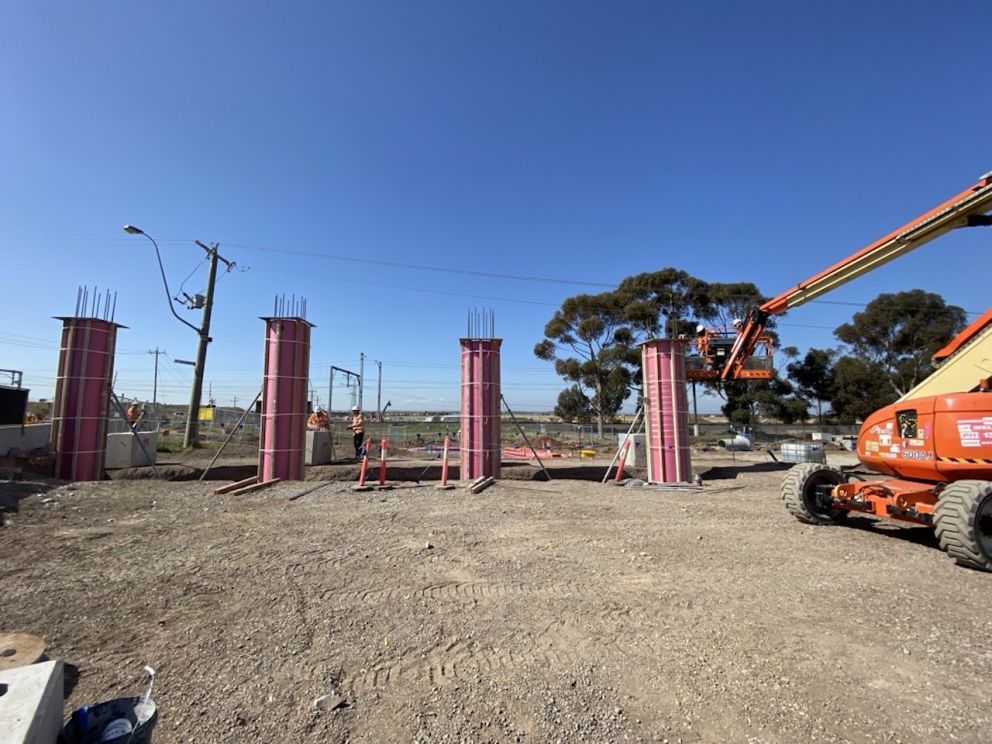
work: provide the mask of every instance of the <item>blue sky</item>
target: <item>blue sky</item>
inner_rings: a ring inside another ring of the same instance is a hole
[[[383,395],[397,410],[456,409],[458,347],[469,307],[492,307],[503,344],[504,394],[521,411],[550,409],[563,383],[531,352],[553,310],[569,295],[608,288],[627,275],[672,265],[710,281],[754,281],[767,295],[778,293],[965,187],[992,167],[983,134],[990,110],[981,75],[992,7],[988,3],[344,2],[37,3],[4,3],[0,18],[0,245],[7,271],[0,367],[23,369],[34,398],[53,392],[59,323],[50,316],[72,313],[80,283],[118,291],[118,393],[151,398],[154,347],[165,348],[169,359],[195,357],[196,335],[169,315],[151,244],[119,229],[131,222],[159,240],[172,289],[202,290],[206,274],[193,239],[216,242],[241,268],[220,280],[206,378],[221,405],[252,398],[260,385],[262,322],[277,294],[306,296],[314,324],[311,378],[325,401],[328,364],[357,370],[360,353],[383,361]],[[922,287],[976,313],[987,308],[989,231],[948,236],[828,296],[835,303],[866,303],[880,292]],[[849,318],[856,306],[815,302],[791,313],[779,325],[784,345],[834,345],[830,330]],[[186,402],[190,369],[163,360],[159,399]],[[375,374],[368,374],[366,408],[374,407]],[[443,272],[391,265],[399,263],[489,274]],[[195,324],[199,314],[176,308]]]

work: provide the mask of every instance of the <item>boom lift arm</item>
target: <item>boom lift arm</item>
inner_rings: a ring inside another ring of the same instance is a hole
[[[992,171],[981,177],[978,182],[930,210],[839,262],[764,303],[756,310],[749,313],[719,371],[720,380],[732,380],[744,377],[745,364],[763,338],[768,318],[799,306],[880,266],[913,250],[958,227],[992,225],[992,218],[986,214],[992,209]]]

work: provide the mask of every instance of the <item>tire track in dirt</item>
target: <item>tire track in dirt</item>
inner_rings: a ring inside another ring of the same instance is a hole
[[[425,653],[416,648],[406,652],[397,659],[360,672],[345,681],[345,686],[351,695],[357,696],[374,689],[381,689],[393,685],[437,687],[475,676],[484,676],[502,670],[510,670],[521,664],[538,662],[549,666],[561,664],[561,656],[530,647],[524,648],[518,642],[512,650],[507,645],[479,647],[472,643],[460,639],[436,646]]]
[[[359,671],[345,680],[344,687],[354,696],[395,685],[437,687],[461,680],[503,672],[514,672],[527,667],[562,670],[611,657],[625,661],[656,654],[656,648],[643,642],[636,648],[630,648],[618,640],[610,627],[603,627],[590,634],[579,630],[563,619],[548,623],[538,634],[507,633],[502,636],[499,645],[479,645],[470,641],[457,640],[435,646],[426,652],[416,648],[408,650],[395,660]]]
[[[447,601],[456,603],[505,600],[516,597],[534,597],[558,599],[587,595],[592,593],[588,586],[573,582],[537,587],[521,584],[496,584],[478,581],[434,584],[423,587],[366,588],[350,590],[330,589],[317,593],[317,601],[324,602],[334,601],[344,604],[365,604],[376,605],[397,600],[424,599]]]
[[[299,563],[287,565],[284,571],[285,585],[289,588],[294,612],[299,618],[300,622],[297,626],[303,637],[304,641],[303,650],[311,649],[314,639],[314,625],[311,621],[308,611],[309,605],[304,592],[300,584],[298,576],[302,569],[309,567]]]
[[[618,585],[613,597],[603,596],[611,593],[607,587],[574,584],[551,587],[528,588],[524,585],[492,585],[475,583],[432,586],[419,590],[420,596],[438,596],[457,599],[520,597],[539,595],[557,600],[571,598],[583,604],[600,600],[599,606],[592,616],[578,623],[562,618],[551,619],[535,632],[510,628],[496,635],[493,643],[485,645],[458,639],[434,646],[428,649],[414,648],[404,651],[397,659],[357,672],[344,683],[355,695],[397,684],[440,686],[456,680],[532,666],[560,669],[610,658],[626,663],[649,656],[657,656],[666,644],[641,637],[635,645],[626,641],[631,631],[647,620],[627,604],[616,601],[616,592],[629,591]],[[375,590],[365,595],[377,599],[395,595],[402,590]],[[672,604],[674,612],[682,611],[676,604]]]

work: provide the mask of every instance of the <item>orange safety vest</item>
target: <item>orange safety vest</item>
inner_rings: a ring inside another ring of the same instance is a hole
[[[351,427],[352,431],[356,434],[364,433],[364,428],[365,420],[363,415],[360,413],[352,416],[352,420]]]
[[[308,428],[315,429],[329,429],[329,422],[325,413],[321,411],[319,412],[315,412],[310,415],[307,422]]]

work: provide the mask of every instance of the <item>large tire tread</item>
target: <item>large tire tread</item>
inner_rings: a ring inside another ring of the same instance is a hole
[[[938,499],[934,520],[935,531],[941,547],[960,565],[992,572],[992,558],[983,551],[977,523],[978,512],[983,502],[988,498],[992,498],[992,482],[986,481],[965,480],[953,483],[946,487]]]
[[[797,464],[787,472],[781,487],[781,493],[787,510],[798,520],[803,523],[818,526],[835,524],[847,514],[840,511],[830,514],[824,514],[815,512],[809,509],[803,497],[806,484],[810,477],[822,471],[839,484],[845,481],[840,471],[825,465],[814,463]]]

